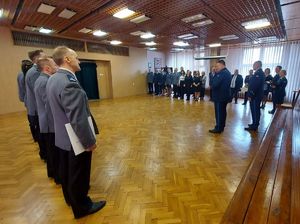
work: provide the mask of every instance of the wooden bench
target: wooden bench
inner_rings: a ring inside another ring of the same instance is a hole
[[[244,223],[252,223],[256,224],[263,223],[300,223],[300,111],[299,107],[292,110],[278,108],[265,134],[258,150],[240,183],[223,217],[221,223],[235,223],[239,224]]]

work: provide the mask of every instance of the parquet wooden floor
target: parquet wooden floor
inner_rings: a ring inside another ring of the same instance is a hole
[[[0,116],[0,224],[8,224],[63,223],[104,224],[166,224],[219,223],[262,137],[271,117],[267,112],[268,108],[263,112],[261,125],[257,134],[250,134],[243,129],[251,120],[249,105],[233,104],[228,106],[227,126],[224,133],[220,135],[209,134],[207,130],[214,126],[214,113],[213,102],[184,102],[163,97],[138,96],[119,99],[91,102],[91,109],[96,120],[101,129],[101,134],[97,137],[98,147],[93,155],[90,196],[94,199],[107,199],[107,205],[102,211],[79,220],[74,219],[70,208],[65,205],[60,187],[47,178],[45,165],[38,157],[38,146],[32,141],[25,113],[18,113]]]

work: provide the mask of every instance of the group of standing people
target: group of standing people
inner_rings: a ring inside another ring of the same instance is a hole
[[[256,61],[253,65],[253,70],[250,70],[249,75],[245,77],[245,82],[247,90],[245,94],[246,100],[250,101],[250,107],[252,119],[252,123],[245,127],[245,130],[250,131],[256,131],[260,122],[261,108],[264,108],[266,101],[266,97],[272,89],[273,109],[268,112],[272,114],[275,112],[277,105],[282,104],[285,96],[285,88],[287,84],[286,74],[286,70],[282,70],[281,66],[276,66],[276,74],[274,78],[270,78],[270,69],[266,69],[263,73],[261,61]],[[210,82],[212,98],[213,102],[214,100],[216,124],[214,128],[208,131],[212,133],[222,133],[225,127],[227,114],[226,109],[227,104],[232,101],[233,97],[236,97],[235,103],[237,103],[237,93],[240,89],[243,81],[242,77],[239,77],[237,69],[232,76],[227,69],[224,60],[219,60],[214,68],[215,73],[211,77],[211,84]],[[247,101],[244,102],[246,105]]]
[[[192,94],[195,101],[204,100],[206,80],[207,78],[205,72],[194,71],[193,73],[189,70],[185,71],[183,67],[180,68],[180,72],[176,67],[173,72],[171,68],[165,67],[160,70],[157,68],[154,74],[151,70],[147,73],[148,93],[153,94],[159,96],[165,95],[170,97],[173,91],[173,97],[183,100],[185,99],[189,101]]]
[[[97,212],[105,206],[106,201],[93,202],[88,195],[88,191],[90,187],[90,175],[92,151],[96,150],[96,139],[94,133],[98,134],[98,129],[89,109],[88,100],[85,92],[81,87],[76,77],[75,72],[80,71],[79,61],[76,52],[66,46],[62,46],[55,49],[52,56],[48,56],[41,50],[36,50],[28,53],[30,60],[23,60],[21,68],[22,72],[18,75],[19,98],[24,103],[27,110],[29,124],[33,139],[38,143],[40,149],[39,154],[41,159],[47,163],[47,173],[49,178],[53,178],[56,184],[61,184],[64,197],[66,204],[71,207],[75,218],[79,218]],[[79,141],[84,149],[82,153],[75,155],[73,147],[65,126],[66,124],[70,124]],[[89,116],[93,121],[93,131],[89,121]]]

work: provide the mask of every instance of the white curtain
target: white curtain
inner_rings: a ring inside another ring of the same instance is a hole
[[[178,68],[178,71],[182,66],[186,72],[186,70],[195,71],[195,70],[201,72],[203,71],[205,72],[207,76],[207,81],[208,79],[208,74],[210,71],[210,67],[209,60],[197,60],[193,59],[196,57],[200,57],[209,56],[209,50],[195,49],[191,50],[191,49],[183,51],[174,53],[169,53],[166,58],[166,63],[169,67]],[[208,80],[205,85],[208,86]]]
[[[283,69],[287,70],[287,74],[288,84],[286,90],[287,94],[286,101],[291,101],[292,97],[292,91],[300,88],[300,77],[299,73],[300,65],[300,42],[290,42],[286,43],[282,43],[269,45],[256,46],[248,47],[241,47],[226,49],[221,49],[221,54],[224,55],[228,54],[226,61],[227,67],[232,73],[235,69],[239,69],[240,74],[245,77],[248,73],[252,66],[254,61],[261,60],[263,64],[263,69],[267,68],[271,68],[271,74],[275,76],[275,68],[277,65],[281,65]]]

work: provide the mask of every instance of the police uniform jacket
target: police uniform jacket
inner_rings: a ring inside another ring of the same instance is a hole
[[[216,73],[215,74],[212,81],[212,85],[211,87],[213,91],[212,92],[212,100],[215,102],[227,102],[229,101],[231,97],[230,93],[231,75],[227,68],[225,68],[220,71]]]
[[[251,78],[249,83],[249,87],[248,92],[250,98],[253,99],[257,99],[261,100],[263,98],[264,94],[264,89],[265,75],[262,69],[258,69]]]
[[[35,82],[38,78],[40,75],[40,70],[39,72],[36,64],[35,64],[27,71],[25,79],[26,93],[26,106],[28,115],[34,116],[37,115],[37,109],[35,96],[34,91],[34,86]]]
[[[153,83],[153,80],[154,76],[153,72],[148,72],[147,75],[147,82],[149,83]]]
[[[21,102],[25,102],[26,93],[25,84],[25,78],[23,73],[22,71],[20,72],[19,73],[17,77],[18,89],[19,99]]]
[[[88,99],[86,94],[79,84],[74,74],[67,70],[63,69],[59,69],[55,74],[50,77],[47,84],[46,89],[47,96],[54,120],[55,138],[55,142],[56,146],[64,150],[71,151],[71,144],[65,126],[66,123],[70,123],[75,132],[84,148],[88,148],[96,143],[96,140],[90,127],[88,121],[88,117],[91,116],[88,104]]]

